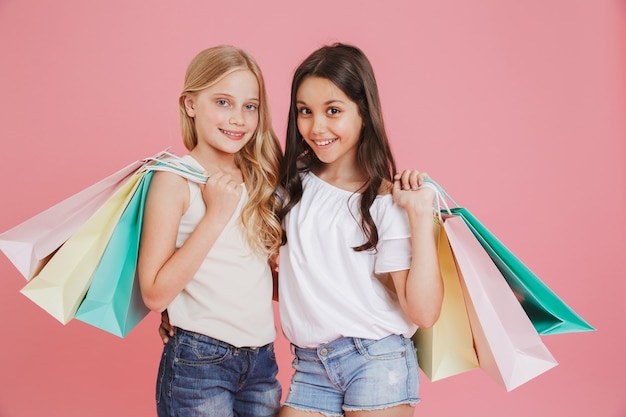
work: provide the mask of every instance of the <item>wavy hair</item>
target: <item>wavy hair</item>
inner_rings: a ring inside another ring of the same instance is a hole
[[[302,186],[300,174],[321,163],[304,140],[297,127],[298,111],[296,103],[297,92],[302,82],[309,77],[317,77],[329,80],[349,97],[358,107],[363,122],[357,147],[357,163],[368,179],[361,189],[359,208],[361,219],[360,225],[365,237],[365,242],[353,249],[359,251],[375,249],[378,242],[378,232],[369,210],[380,191],[384,180],[392,182],[396,167],[384,125],[378,89],[372,66],[365,54],[358,48],[349,44],[336,43],[318,49],[306,58],[295,71],[291,88],[291,96],[284,158],[281,165],[280,187],[285,195],[285,203],[278,216],[281,220],[302,197]],[[283,232],[283,245],[287,239],[286,233]]]
[[[260,68],[253,57],[245,50],[227,45],[222,45],[203,50],[194,57],[188,66],[185,77],[184,87],[179,97],[182,137],[185,147],[190,151],[197,146],[198,140],[194,118],[188,116],[185,110],[184,101],[186,96],[210,87],[228,75],[239,70],[250,70],[256,78],[259,86],[259,120],[257,128],[252,138],[235,156],[235,162],[243,174],[244,182],[249,193],[249,199],[242,209],[241,219],[245,235],[252,248],[272,258],[276,255],[280,246],[282,230],[277,215],[280,205],[275,193],[278,181],[278,172],[282,158],[281,147],[271,124],[271,119],[264,79]]]

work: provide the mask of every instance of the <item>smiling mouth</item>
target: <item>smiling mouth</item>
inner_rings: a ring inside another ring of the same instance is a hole
[[[326,146],[337,141],[337,138],[333,138],[333,139],[324,140],[320,141],[313,141],[317,146],[321,147]]]
[[[220,129],[221,132],[229,136],[240,138],[244,136],[244,133],[242,132],[235,132],[229,131],[222,129]]]

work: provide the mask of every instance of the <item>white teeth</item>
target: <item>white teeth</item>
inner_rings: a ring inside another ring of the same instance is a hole
[[[316,145],[320,146],[324,146],[329,144],[337,140],[338,139],[328,139],[330,140],[320,141],[315,141]]]
[[[243,133],[239,133],[231,132],[226,130],[222,130],[223,133],[233,136],[243,136]]]

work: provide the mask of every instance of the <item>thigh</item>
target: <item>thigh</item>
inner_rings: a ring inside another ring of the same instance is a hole
[[[279,417],[328,417],[327,415],[319,412],[304,411],[287,406],[283,406],[280,411]]]
[[[415,407],[406,404],[396,406],[378,410],[358,411],[346,412],[344,417],[411,417],[414,415]]]
[[[292,417],[309,415],[314,416],[318,415],[331,416],[343,416],[343,391],[329,377],[323,363],[317,356],[315,349],[298,349],[291,366],[295,371],[292,377],[288,395],[280,415]]]
[[[181,331],[177,329],[174,341],[173,356],[171,370],[172,376],[161,390],[166,399],[169,410],[169,415],[177,417],[233,417],[234,395],[239,378],[241,365],[238,357],[233,357],[230,345],[210,338]]]
[[[247,372],[242,375],[246,380],[235,396],[234,410],[236,416],[243,417],[277,417],[280,407],[280,402],[282,394],[282,389],[280,384],[276,377],[278,372],[278,367],[276,361],[273,344],[268,345],[251,351],[240,350],[239,354],[245,353],[248,358]]]
[[[174,345],[172,337],[170,341],[165,345],[162,353],[157,376],[156,393],[157,417],[167,417],[171,416],[170,409],[170,404],[171,396],[168,395],[171,385],[171,381],[173,377],[173,372],[172,368],[173,364],[173,347]]]
[[[351,369],[350,379],[346,389],[343,408],[347,412],[384,410],[399,407],[398,412],[406,407],[411,408],[418,402],[419,374],[414,348],[411,340],[398,335],[394,335],[378,340],[354,339],[358,354],[346,359],[354,362],[345,365],[347,369]],[[375,415],[396,415],[394,414],[371,414]]]

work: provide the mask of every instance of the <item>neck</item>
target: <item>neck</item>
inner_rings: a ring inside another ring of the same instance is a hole
[[[330,184],[338,188],[353,192],[361,191],[367,182],[367,176],[358,168],[355,165],[351,167],[343,167],[336,164],[328,164],[320,163],[310,169],[312,172],[321,179]]]
[[[241,177],[241,172],[235,161],[235,154],[219,152],[200,148],[198,146],[188,153],[201,164],[209,175],[210,175],[218,171],[221,171],[237,177]]]

